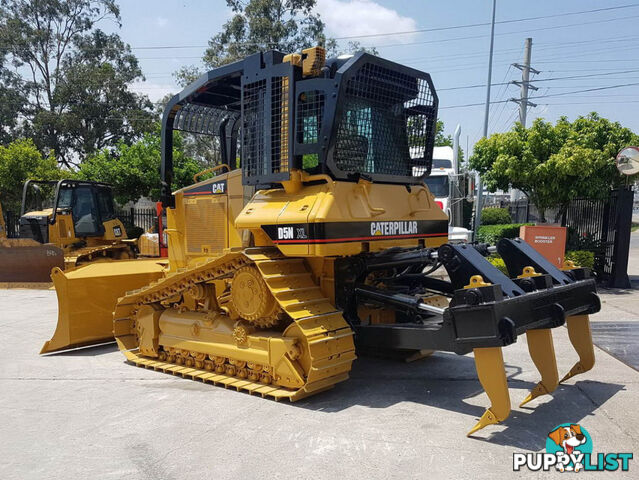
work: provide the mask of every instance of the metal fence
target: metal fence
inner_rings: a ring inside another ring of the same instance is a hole
[[[147,208],[137,209],[133,207],[129,209],[121,209],[116,212],[116,217],[120,219],[126,226],[133,226],[141,228],[145,231],[154,226],[157,215],[155,209],[151,208]]]
[[[3,212],[6,226],[6,230],[8,238],[17,238],[19,235],[19,214],[15,213],[8,210]]]
[[[499,202],[499,206],[503,208],[508,208],[510,214],[512,219],[513,223],[533,223],[542,222],[542,217],[541,213],[534,204],[530,203],[528,199],[523,199],[512,202],[504,201]],[[558,212],[558,209],[547,209],[544,213],[544,215],[546,222],[553,222]]]
[[[630,286],[627,277],[627,270],[629,239],[634,192],[628,189],[612,190],[607,199],[596,200],[584,198],[574,199],[560,218],[561,225],[568,228],[567,250],[588,250],[594,252],[594,270],[599,280],[611,286],[620,287]],[[509,210],[513,223],[539,223],[541,219],[538,209],[526,199],[513,202],[501,202],[501,207]],[[558,209],[550,209],[545,212],[546,222],[553,222],[557,216]]]

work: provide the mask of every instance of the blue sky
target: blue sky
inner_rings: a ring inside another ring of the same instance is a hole
[[[493,84],[521,78],[521,73],[509,65],[522,60],[525,37],[533,37],[532,66],[542,73],[534,77],[540,90],[529,95],[543,97],[533,101],[540,104],[529,111],[528,122],[539,116],[553,121],[563,114],[571,118],[594,111],[639,132],[639,34],[635,34],[639,20],[639,3],[635,0],[569,0],[557,1],[497,0],[497,22],[533,17],[555,17],[496,24]],[[490,26],[486,25],[398,35],[399,32],[486,23],[490,21],[491,0],[438,1],[434,0],[318,0],[317,8],[327,26],[327,34],[335,38],[363,36],[352,39],[377,48],[381,56],[431,73],[440,99],[440,118],[444,120],[447,132],[452,132],[458,122],[462,127],[462,146],[471,145],[481,137],[483,121],[483,106],[458,107],[467,104],[483,103],[486,87],[447,89],[486,84]],[[171,74],[184,65],[198,64],[208,40],[216,33],[231,14],[224,0],[120,0],[123,25],[119,34],[135,49],[147,80],[134,86],[155,101],[167,93],[179,91]],[[505,102],[491,105],[489,133],[508,130],[517,116],[517,104]],[[519,95],[519,88],[513,85],[499,85],[492,88],[492,100],[499,102]],[[576,15],[564,15],[574,12],[628,5],[633,7]],[[616,88],[605,88],[625,84],[637,84]]]

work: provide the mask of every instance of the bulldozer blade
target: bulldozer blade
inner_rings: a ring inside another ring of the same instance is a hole
[[[552,393],[556,388],[559,382],[557,366],[552,333],[550,329],[533,329],[526,332],[528,347],[531,357],[536,367],[541,375],[541,379],[520,405],[520,407],[528,403],[539,396]]]
[[[467,437],[488,425],[495,424],[504,420],[509,416],[510,410],[510,400],[505,369],[503,360],[503,356],[501,347],[474,348],[475,364],[479,380],[491,402],[491,406],[487,409],[474,427],[468,432]]]
[[[593,368],[595,361],[594,349],[588,315],[576,315],[567,317],[566,321],[568,330],[569,338],[579,357],[579,359],[567,374],[561,379],[560,384],[574,376],[588,371]]]
[[[94,263],[65,272],[58,268],[54,269],[51,275],[58,299],[58,321],[52,338],[45,343],[40,352],[41,354],[102,343],[113,339],[113,312],[118,298],[122,296],[128,291],[140,288],[163,276],[166,261],[155,260],[124,260],[116,262]]]
[[[29,239],[1,239],[0,244],[0,283],[8,283],[9,285],[35,283],[41,283],[52,282],[50,277],[52,269],[56,267],[63,268],[64,264],[64,255],[61,249],[52,245],[44,245]]]

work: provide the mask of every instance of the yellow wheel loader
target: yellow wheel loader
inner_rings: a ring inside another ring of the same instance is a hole
[[[492,404],[470,432],[507,419],[511,406],[501,350],[524,333],[541,379],[526,401],[554,390],[559,382],[551,330],[565,324],[580,359],[564,379],[593,367],[594,355],[587,316],[600,308],[594,282],[586,269],[558,270],[522,240],[502,240],[496,247],[507,265],[509,278],[484,259],[494,247],[447,244],[448,220],[423,182],[431,167],[438,101],[430,75],[365,53],[325,61],[323,48],[313,48],[296,55],[270,51],[210,71],[168,102],[162,122],[162,199],[167,215],[169,267],[153,281],[111,299],[103,297],[99,310],[68,299],[64,281],[56,282],[62,323],[87,329],[112,321],[113,335],[130,364],[274,398],[296,400],[328,389],[348,378],[357,347],[360,351],[416,353],[425,349],[474,354],[478,376]],[[172,193],[172,137],[174,129],[218,137],[223,163],[214,177]],[[114,262],[108,282],[97,263],[83,281],[121,284],[141,272]],[[450,280],[428,275],[442,265]]]

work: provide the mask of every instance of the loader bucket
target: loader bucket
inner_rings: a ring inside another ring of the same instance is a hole
[[[0,244],[0,283],[5,283],[9,286],[21,286],[22,284],[45,283],[51,282],[51,270],[56,267],[63,268],[64,264],[64,255],[61,249],[52,245],[44,245],[29,239],[1,239]]]
[[[55,287],[58,300],[58,322],[52,338],[44,344],[40,352],[42,354],[101,343],[113,339],[113,312],[117,299],[129,291],[137,289],[163,276],[166,261],[155,259],[151,260],[135,260],[90,264],[65,272],[58,268],[54,269],[51,275]]]

